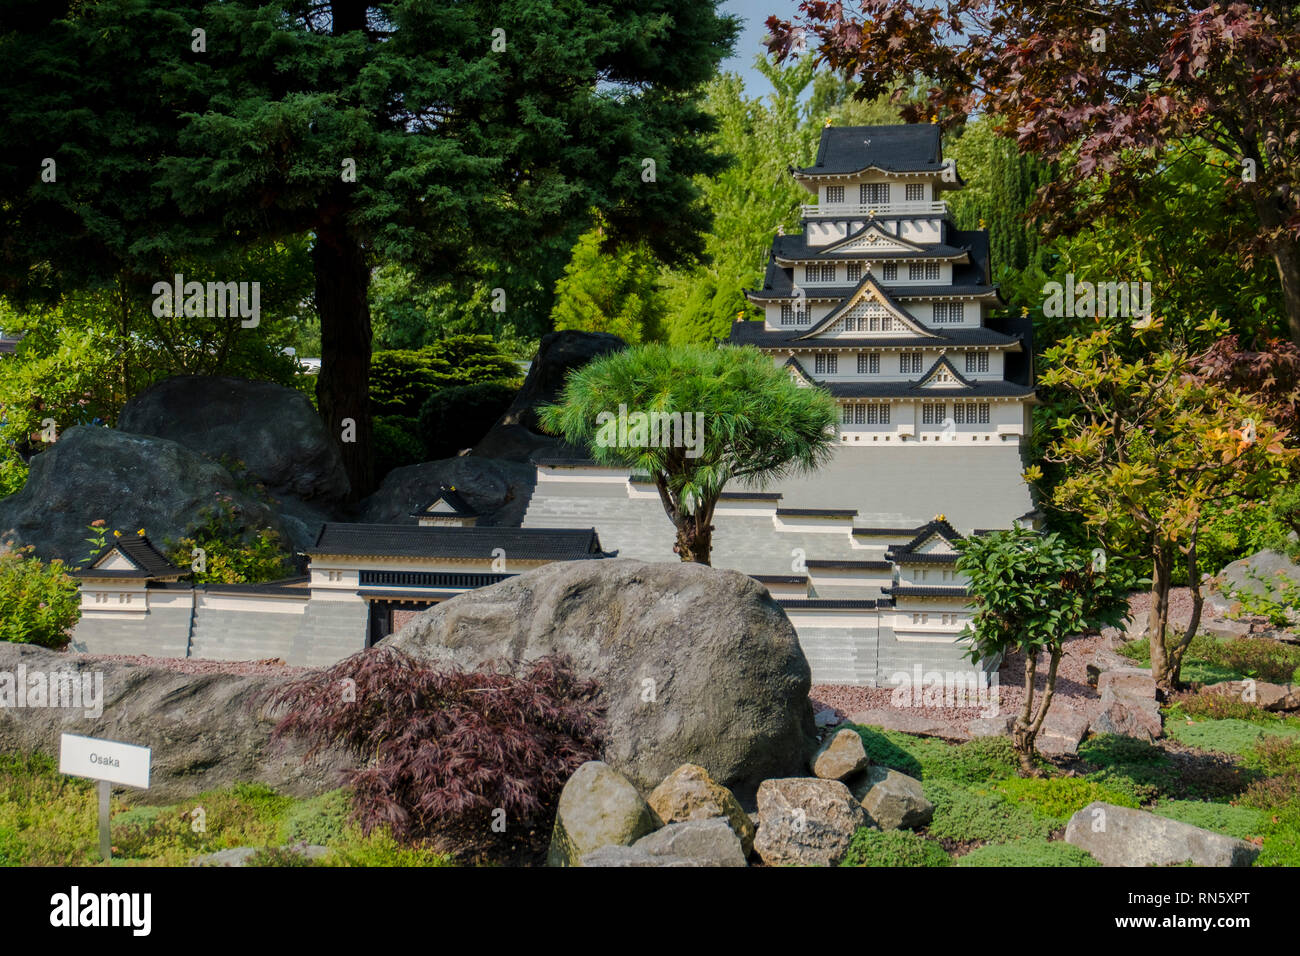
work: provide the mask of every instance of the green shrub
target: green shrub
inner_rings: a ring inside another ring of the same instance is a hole
[[[229,496],[221,495],[213,505],[202,509],[188,534],[177,542],[167,541],[164,548],[169,560],[181,568],[192,568],[193,550],[200,547],[204,552],[205,570],[194,572],[193,579],[200,583],[259,583],[291,577],[295,570],[291,552],[277,532],[270,528],[250,529],[246,518],[234,504]]]
[[[1230,693],[1225,690],[1176,692],[1171,699],[1171,707],[1167,714],[1174,719],[1191,717],[1200,720],[1238,719],[1256,723],[1276,723],[1277,717],[1253,702],[1247,702],[1239,693]]]
[[[862,739],[868,756],[873,764],[886,766],[919,779],[945,779],[971,783],[1001,779],[1017,774],[1018,762],[1011,741],[1002,736],[978,738],[962,744],[950,744],[934,738],[919,737],[874,727],[845,724],[846,728],[855,730]]]
[[[372,353],[369,385],[372,412],[377,416],[395,416],[416,417],[431,394],[449,387],[489,382],[517,381],[520,369],[488,335],[455,335],[420,349],[408,350],[379,350]]]
[[[1206,658],[1209,662],[1227,668],[1243,677],[1251,677],[1268,682],[1287,682],[1300,664],[1300,647],[1288,645],[1269,638],[1238,637],[1227,641],[1214,641],[1212,653]]]
[[[292,807],[285,816],[280,833],[281,842],[290,844],[299,843],[318,845],[333,845],[343,838],[352,810],[352,795],[346,788],[339,788],[309,799]]]
[[[195,856],[241,846],[268,846],[278,841],[282,818],[296,801],[260,784],[237,783],[232,787],[203,793],[184,803],[163,807],[134,807],[114,815],[112,820],[115,854],[127,860],[145,861],[158,865],[184,865]]]
[[[1102,865],[1087,852],[1075,846],[1059,841],[1051,841],[1039,838],[1025,838],[1008,843],[986,845],[975,849],[954,861],[957,867],[1097,867]]]
[[[46,563],[30,556],[30,547],[0,553],[0,640],[38,645],[50,648],[62,648],[69,639],[69,632],[80,617],[80,596],[77,582],[65,573],[63,562],[57,559]]]
[[[1064,823],[1075,813],[1096,800],[1121,806],[1136,807],[1140,804],[1131,792],[1124,788],[1108,786],[1100,781],[1083,777],[1013,778],[1000,781],[994,788],[1012,802],[1026,806],[1039,815]]]
[[[1266,737],[1272,735],[1300,736],[1300,728],[1294,727],[1280,723],[1272,728],[1237,719],[1192,722],[1172,720],[1166,722],[1165,731],[1167,736],[1188,746],[1203,750],[1229,754],[1244,755]]]
[[[976,841],[1002,843],[1025,837],[1048,837],[1058,823],[1006,799],[1002,794],[987,790],[967,789],[951,781],[931,780],[924,784],[925,794],[935,806],[933,818],[926,833],[934,839],[946,839],[958,842]]]
[[[933,867],[950,865],[950,858],[940,845],[911,831],[897,830],[882,831],[865,827],[854,833],[849,849],[840,865],[847,867]]]
[[[1258,741],[1244,756],[1243,764],[1268,776],[1300,775],[1300,739],[1284,736],[1267,736]]]
[[[94,784],[87,780],[60,775],[53,760],[38,753],[28,754],[0,754],[0,861],[7,865],[36,866],[83,866],[95,863],[98,856],[97,819],[97,799]]]
[[[1164,817],[1241,839],[1246,839],[1261,836],[1267,817],[1257,809],[1220,803],[1194,800],[1161,800],[1149,808],[1151,812]]]
[[[334,852],[318,862],[324,866],[375,867],[444,867],[456,865],[453,856],[434,849],[428,845],[413,846],[398,842],[386,828],[376,828],[367,836],[363,836],[357,827],[349,827],[345,833],[343,840],[333,848]]]
[[[373,454],[376,480],[380,480],[391,471],[397,468],[419,463],[425,460],[425,447],[418,434],[418,422],[416,418],[396,416],[374,419],[373,424]]]
[[[445,388],[430,395],[419,411],[418,430],[430,461],[454,456],[462,449],[476,444],[513,402],[517,390],[511,385],[498,382],[487,382],[474,385]]]

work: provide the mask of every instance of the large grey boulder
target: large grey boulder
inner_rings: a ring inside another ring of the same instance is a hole
[[[571,657],[580,676],[597,681],[607,712],[606,761],[647,793],[683,763],[695,763],[744,802],[764,778],[802,772],[815,741],[809,692],[812,676],[791,624],[765,588],[744,574],[693,564],[603,559],[548,564],[487,588],[464,593],[421,613],[384,642],[416,657],[476,669],[502,659],[519,662],[557,654]]]
[[[1144,811],[1117,806],[1097,801],[1072,815],[1066,829],[1065,841],[1086,851],[1105,866],[1168,866],[1190,862],[1196,866],[1211,867],[1250,866],[1260,852],[1259,848],[1247,842]]]
[[[525,462],[536,456],[585,457],[585,453],[541,433],[537,410],[542,405],[556,401],[569,373],[585,365],[595,357],[626,348],[626,342],[611,334],[564,330],[547,334],[542,338],[523,385],[512,404],[471,453],[478,456]]]
[[[1219,682],[1204,688],[1204,693],[1214,693],[1237,698],[1245,702],[1254,704],[1267,711],[1276,712],[1286,712],[1300,709],[1300,684],[1293,683],[1279,684],[1251,679]]]
[[[933,817],[934,806],[925,796],[922,784],[914,778],[892,769],[881,766],[872,766],[861,777],[847,781],[853,795],[860,800],[874,824],[882,830],[913,828],[927,825]]]
[[[604,846],[630,846],[643,836],[656,830],[663,823],[627,779],[602,761],[589,761],[581,766],[567,782],[561,793],[548,856],[549,866],[580,866],[582,857]]]
[[[337,501],[346,495],[350,487],[335,438],[302,392],[272,383],[213,376],[177,376],[158,383],[126,402],[116,425],[120,431],[166,438],[217,461],[241,462],[248,473],[265,484],[273,494],[290,494],[304,500]]]
[[[766,864],[773,865],[800,865],[829,866],[838,864],[845,854],[857,829],[871,824],[866,811],[843,782],[810,778],[766,779],[759,788],[757,796],[759,823],[755,849]]]
[[[633,846],[633,850],[643,850],[656,857],[673,857],[700,860],[707,866],[726,867],[743,867],[747,865],[741,841],[726,820],[719,818],[686,821],[670,824],[638,840]]]
[[[1163,736],[1162,720],[1156,696],[1156,683],[1149,670],[1135,667],[1127,667],[1103,671],[1099,676],[1097,685],[1101,696],[1098,711],[1091,721],[1091,729],[1097,733],[1113,734],[1151,741]]]
[[[662,781],[649,796],[648,803],[660,818],[667,824],[718,818],[725,820],[740,840],[743,854],[747,856],[752,850],[756,830],[755,825],[731,792],[711,779],[704,768],[693,764],[684,764]]]
[[[396,468],[385,477],[379,489],[361,503],[358,521],[372,523],[414,523],[416,519],[409,517],[412,511],[429,503],[442,485],[453,487],[481,516],[476,523],[480,526],[519,526],[536,482],[536,468],[521,463],[471,456],[461,456]]]
[[[583,856],[579,865],[585,868],[693,867],[698,868],[710,866],[709,862],[700,858],[660,854],[654,854],[642,846],[610,846],[602,847]]]
[[[279,715],[265,705],[265,694],[285,677],[251,677],[222,674],[197,675],[58,653],[40,647],[0,642],[0,674],[58,674],[89,675],[93,683],[102,674],[102,715],[87,714],[87,707],[0,707],[0,752],[40,752],[57,759],[62,732],[150,747],[152,751],[150,788],[132,793],[135,801],[165,805],[239,782],[260,782],[292,796],[308,797],[339,787],[343,771],[355,765],[354,759],[341,751],[325,751],[304,764],[305,745],[289,738],[273,745],[270,736]]]
[[[1273,588],[1273,599],[1278,599],[1283,588],[1290,586],[1300,586],[1300,567],[1286,555],[1277,551],[1265,550],[1228,564],[1210,580],[1206,593],[1206,606],[1210,613],[1220,616],[1238,613],[1242,607],[1234,592],[1245,592],[1258,596],[1268,594],[1269,585]]]
[[[80,565],[89,551],[87,526],[99,519],[128,535],[143,527],[157,545],[182,537],[205,510],[226,499],[245,526],[254,529],[269,527],[288,537],[287,529],[267,505],[242,492],[226,468],[175,442],[102,427],[76,426],[63,433],[55,444],[33,458],[23,490],[0,501],[0,539],[33,546],[38,558],[60,558],[73,565]]]

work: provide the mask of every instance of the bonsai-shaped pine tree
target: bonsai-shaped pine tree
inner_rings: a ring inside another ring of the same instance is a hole
[[[955,544],[960,553],[955,569],[967,577],[976,609],[962,636],[973,639],[968,656],[974,663],[994,659],[1012,650],[1024,653],[1024,701],[1013,727],[1012,737],[1024,772],[1034,774],[1035,741],[1052,701],[1065,638],[1107,625],[1118,625],[1127,615],[1127,595],[1136,583],[1133,573],[1117,563],[1108,565],[1103,556],[1073,548],[1058,535],[1018,529],[970,537]],[[1045,650],[1050,655],[1045,689],[1035,708],[1035,688],[1039,654]]]
[[[735,479],[750,487],[791,474],[811,471],[827,461],[832,453],[836,420],[834,400],[822,389],[799,386],[768,357],[751,348],[649,344],[602,356],[570,375],[558,403],[541,409],[541,425],[576,446],[587,448],[596,462],[627,467],[649,475],[656,485],[665,511],[676,529],[675,551],[683,562],[710,564],[712,521],[715,505],[727,484]],[[662,424],[678,414],[683,427],[675,432]],[[656,440],[655,415],[661,426]]]

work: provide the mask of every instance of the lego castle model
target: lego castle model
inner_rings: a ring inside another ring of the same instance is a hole
[[[820,470],[767,488],[726,491],[715,512],[713,565],[743,571],[765,585],[793,622],[817,683],[889,685],[918,668],[947,675],[973,673],[960,633],[970,618],[969,592],[956,569],[954,543],[967,534],[1037,523],[1039,517],[1021,473],[1033,402],[1031,328],[1025,320],[990,315],[1002,301],[991,279],[987,233],[956,229],[939,194],[963,185],[954,168],[941,160],[939,128],[929,125],[825,128],[814,165],[791,172],[819,201],[803,207],[803,233],[775,236],[762,288],[748,293],[764,320],[734,323],[729,342],[767,351],[801,386],[826,388],[840,407],[835,458]],[[308,577],[263,585],[192,585],[144,541],[107,549],[82,575],[82,614],[73,647],[99,653],[146,653],[231,659],[281,657],[294,664],[328,664],[380,640],[424,607],[553,560],[627,558],[674,562],[673,533],[650,477],[584,460],[538,459],[536,485],[519,528],[485,527],[454,488],[444,488],[403,525],[324,525],[312,550]]]

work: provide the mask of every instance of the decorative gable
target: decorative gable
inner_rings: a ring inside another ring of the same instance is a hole
[[[820,321],[797,338],[804,340],[846,333],[877,332],[914,334],[919,338],[936,338],[935,333],[927,329],[905,310],[887,293],[869,271],[850,295]]]
[[[972,383],[958,373],[946,356],[940,356],[930,370],[924,374],[917,384],[916,388],[933,390],[956,389],[966,389],[972,387]]]
[[[118,547],[114,547],[93,564],[94,569],[106,571],[127,571],[131,572],[145,570],[126,556]]]

